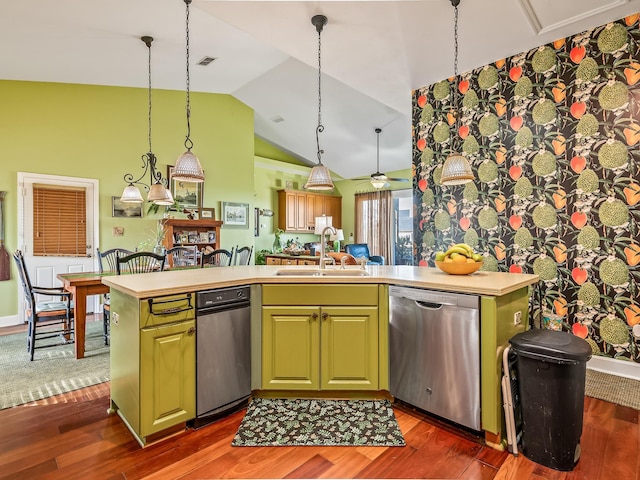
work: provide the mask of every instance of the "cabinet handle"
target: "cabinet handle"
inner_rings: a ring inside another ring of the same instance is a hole
[[[187,332],[188,335],[192,335],[196,332],[196,328],[192,326],[192,327],[189,328]]]
[[[326,313],[322,313],[322,317],[323,321],[326,321],[329,316],[329,314],[325,312]]]
[[[316,320],[318,318],[318,314],[314,312],[315,313],[311,314],[312,321]]]

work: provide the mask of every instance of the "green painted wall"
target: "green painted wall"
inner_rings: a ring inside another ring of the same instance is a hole
[[[278,204],[277,191],[287,188],[287,182],[291,182],[293,190],[301,190],[308,177],[311,168],[294,165],[275,160],[271,158],[265,158],[256,154],[254,175],[255,193],[255,206],[264,209],[270,209],[274,211],[274,217],[260,217],[259,221],[262,226],[259,236],[255,238],[255,252],[262,250],[272,250],[274,240],[278,222]],[[281,242],[298,239],[302,243],[319,241],[319,236],[312,234],[282,234]],[[275,156],[280,156],[277,151],[270,151]]]
[[[302,166],[307,166],[302,161],[295,157],[280,150],[276,147],[256,135],[254,142],[254,152],[256,156]]]
[[[132,249],[149,236],[161,214],[146,216],[142,219],[112,218],[111,197],[120,195],[124,186],[123,174],[141,172],[141,155],[148,151],[147,130],[147,89],[30,82],[0,81],[0,103],[2,110],[0,117],[0,153],[2,172],[0,176],[0,190],[7,192],[5,207],[5,232],[6,248],[11,252],[17,248],[17,171],[32,172],[99,179],[100,247],[104,249],[120,246]],[[252,212],[254,201],[254,143],[253,110],[229,95],[191,93],[191,119],[193,150],[198,156],[205,171],[203,206],[216,208],[216,219],[220,218],[220,201],[249,203]],[[186,127],[184,91],[153,90],[153,149],[163,173],[184,150]],[[13,266],[11,281],[0,282],[0,296],[5,299],[0,306],[0,318],[17,313],[17,273]],[[243,230],[222,229],[221,238],[222,247],[227,248],[237,245],[253,244],[253,216],[250,216],[250,227]],[[124,237],[111,237],[113,226],[124,227]]]

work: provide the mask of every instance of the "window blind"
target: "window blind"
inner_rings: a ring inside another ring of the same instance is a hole
[[[33,236],[33,256],[87,256],[86,247],[87,243],[86,234],[86,190],[82,188],[66,187],[43,185],[33,185],[33,217],[34,221]]]

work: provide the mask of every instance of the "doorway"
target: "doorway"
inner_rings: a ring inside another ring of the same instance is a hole
[[[72,273],[96,270],[95,251],[98,239],[98,215],[99,195],[98,180],[32,173],[18,172],[18,191],[21,195],[18,201],[18,246],[23,252],[29,275],[33,284],[43,287],[50,287],[61,286],[56,276],[61,273]],[[85,251],[75,256],[34,255],[34,185],[43,185],[55,187],[81,189],[85,192],[86,214],[86,244]],[[99,312],[99,298],[94,296],[89,298],[87,302],[87,312]],[[25,322],[23,294],[20,286],[18,306],[19,320]],[[46,300],[43,296],[39,301]]]

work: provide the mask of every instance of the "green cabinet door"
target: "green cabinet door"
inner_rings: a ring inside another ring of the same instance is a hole
[[[140,331],[141,356],[140,367],[140,413],[141,419],[140,434],[142,438],[195,417],[195,319],[151,328],[145,328]]]
[[[378,390],[378,307],[321,307],[321,390]]]
[[[268,390],[319,390],[319,377],[319,308],[315,307],[280,306],[268,306],[262,308],[262,388]]]

